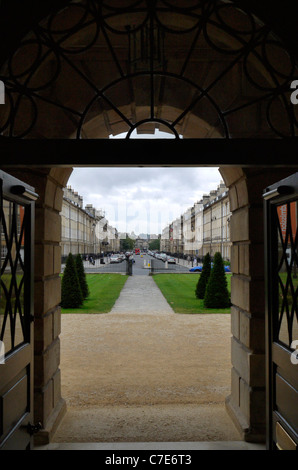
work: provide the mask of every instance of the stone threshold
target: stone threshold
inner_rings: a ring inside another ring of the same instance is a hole
[[[43,446],[37,446],[32,450],[68,450],[72,451],[79,450],[84,450],[88,451],[93,450],[113,451],[124,450],[141,450],[145,451],[160,450],[164,451],[167,450],[173,451],[182,450],[186,451],[193,450],[238,450],[266,450],[266,446],[264,444],[250,443],[242,441],[210,441],[206,442],[163,442],[129,443],[131,442],[123,443],[53,443]]]

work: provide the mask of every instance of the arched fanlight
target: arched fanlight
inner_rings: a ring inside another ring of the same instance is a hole
[[[298,132],[297,108],[291,102],[291,84],[298,76],[296,61],[278,38],[248,10],[223,0],[194,0],[190,2],[166,0],[155,2],[144,0],[113,2],[94,0],[71,0],[63,10],[54,12],[37,26],[22,41],[0,72],[1,83],[5,84],[5,105],[1,106],[0,131],[2,137],[27,138],[105,138],[123,133],[130,139],[136,130],[142,134],[144,126],[165,130],[177,138],[183,138],[294,137]]]

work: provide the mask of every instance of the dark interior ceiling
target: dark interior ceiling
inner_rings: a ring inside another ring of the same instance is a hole
[[[33,27],[50,13],[61,9],[71,1],[68,0],[0,0],[0,65],[5,62],[11,53],[15,51],[20,41]],[[199,148],[196,147],[199,143],[195,143],[195,150],[205,154],[205,150],[202,145],[208,145],[209,159],[208,164],[213,165],[218,161],[218,153],[222,156],[224,165],[238,164],[240,160],[256,165],[286,165],[297,166],[297,140],[290,139],[287,145],[282,141],[259,142],[258,147],[263,147],[262,159],[254,160],[255,150],[253,141],[246,146],[240,141],[228,141],[228,147],[226,141],[220,139],[214,142],[200,142]],[[297,26],[298,10],[298,2],[294,0],[280,0],[273,2],[269,0],[234,0],[235,4],[248,9],[258,17],[274,31],[298,60],[298,30]],[[0,147],[1,159],[5,165],[14,159],[16,164],[24,164],[24,161],[35,163],[36,153],[33,147],[39,144],[32,141],[25,142],[7,142],[2,140]],[[81,151],[77,142],[68,141],[67,145],[73,144],[74,148],[64,148],[65,142],[46,142],[43,164],[52,163],[53,154],[57,156],[57,160],[54,164],[59,165],[59,159],[63,158],[65,164],[74,164],[74,160],[79,160]],[[156,152],[157,143],[153,140],[149,143],[152,147],[152,155],[156,155],[159,164],[171,164],[173,153],[162,153],[163,157],[160,161],[160,152]],[[123,142],[114,141],[115,150],[111,153],[111,142],[109,142],[109,149],[110,161],[114,164],[119,164],[117,157],[122,151]],[[88,154],[91,163],[98,161],[98,144],[94,142],[86,142],[90,146]],[[139,141],[129,141],[130,146],[140,146]],[[190,164],[192,159],[190,150],[189,160],[183,163]],[[192,146],[191,141],[178,144]],[[105,155],[105,149],[101,149],[101,153]],[[134,164],[133,158],[129,161]],[[20,146],[19,150],[16,146]]]
[[[51,12],[62,8],[71,0],[0,0],[0,61],[2,62],[6,59],[10,52],[14,51],[19,41],[32,27]],[[298,30],[297,26],[298,10],[298,2],[294,0],[277,0],[273,3],[272,0],[235,0],[233,3],[248,9],[261,19],[265,23],[270,26],[285,43],[288,49],[298,56]]]

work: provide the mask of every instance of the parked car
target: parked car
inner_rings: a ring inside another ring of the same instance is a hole
[[[201,272],[202,270],[202,266],[195,266],[188,270],[191,272]],[[230,266],[224,266],[225,273],[226,272],[231,273],[231,271]],[[211,263],[211,268],[213,267],[213,263]]]
[[[170,255],[167,259],[167,262],[171,264],[176,264],[176,261],[174,257],[170,257]]]
[[[191,272],[201,272],[202,270],[202,266],[196,266],[191,268],[188,270]]]
[[[122,260],[122,258],[118,255],[112,255],[110,258],[110,263],[120,263]]]

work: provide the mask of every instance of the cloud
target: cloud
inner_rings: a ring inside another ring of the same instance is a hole
[[[103,167],[101,168],[75,168],[69,180],[68,184],[83,197],[84,205],[91,204],[98,209],[103,209],[106,213],[109,223],[121,231],[133,231],[137,234],[141,232],[147,233],[160,233],[166,224],[171,222],[202,197],[203,193],[209,193],[211,189],[216,189],[221,179],[220,173],[217,168],[183,167],[148,167],[144,168],[130,167]]]

